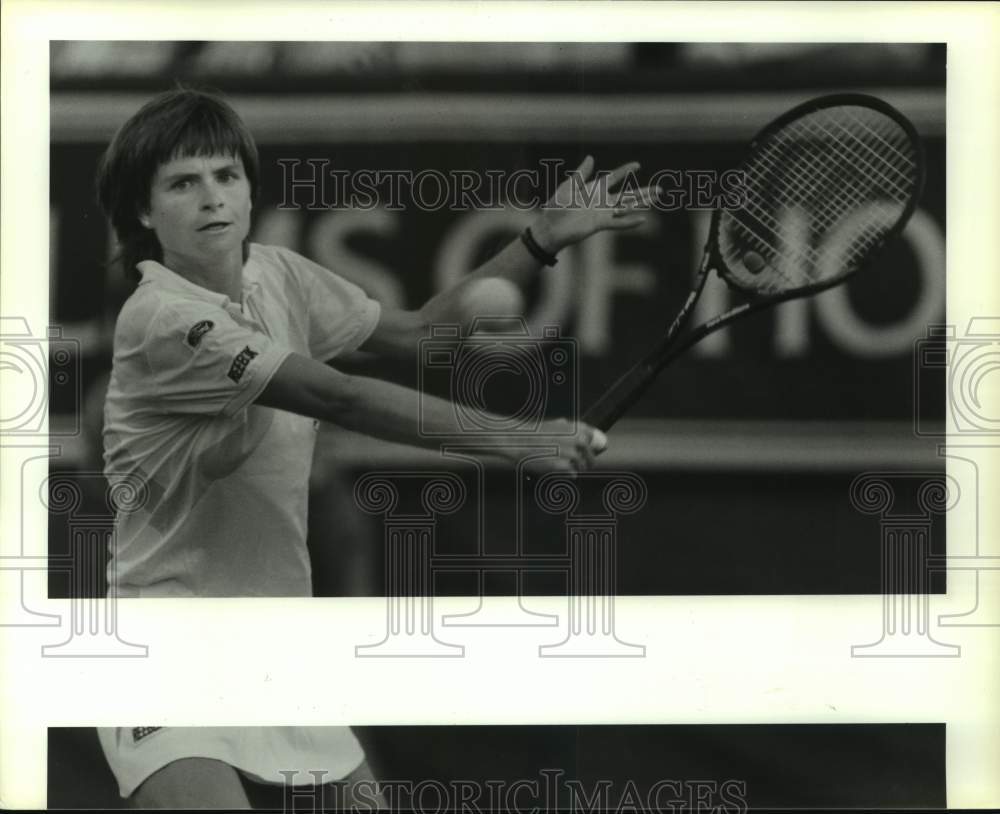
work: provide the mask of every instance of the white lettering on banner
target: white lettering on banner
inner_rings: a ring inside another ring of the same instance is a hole
[[[938,226],[928,214],[918,209],[913,214],[902,235],[912,248],[921,280],[917,301],[907,316],[894,324],[883,326],[873,326],[863,321],[854,311],[844,287],[836,288],[817,297],[815,303],[817,318],[825,331],[838,347],[856,356],[867,358],[883,358],[912,352],[914,340],[926,335],[927,324],[942,321],[945,315],[946,265],[944,238]]]
[[[558,266],[542,270],[541,294],[527,318],[533,332],[538,333],[544,325],[561,324],[576,315],[576,337],[583,353],[602,356],[610,350],[612,337],[612,310],[615,290],[621,290],[640,295],[652,293],[657,285],[653,269],[647,265],[614,262],[615,236],[610,233],[600,233],[587,240],[585,250],[569,249],[562,251]],[[470,271],[486,239],[503,232],[518,231],[530,222],[530,216],[516,211],[479,212],[460,219],[441,244],[434,265],[435,290],[439,291],[457,283]],[[659,231],[659,221],[651,221],[631,234],[654,235]]]
[[[504,233],[517,233],[531,221],[530,213],[507,210],[478,212],[458,219],[450,232],[444,237],[434,261],[434,289],[439,291],[456,284],[472,269],[486,241]],[[541,270],[541,295],[527,319],[533,334],[539,334],[544,325],[563,324],[573,315],[577,259],[576,250],[561,251],[558,266]]]
[[[510,210],[499,210],[475,213],[458,219],[453,229],[445,235],[434,261],[434,291],[441,291],[457,283],[470,272],[486,241],[504,233],[519,232],[532,221],[529,213]],[[572,317],[575,304],[574,298],[577,263],[576,250],[567,250],[560,253],[558,266],[542,269],[541,293],[528,319],[532,332],[539,334],[543,325],[561,325]]]
[[[708,278],[691,316],[692,324],[701,324],[714,316],[727,310],[729,306],[729,287],[714,274]],[[690,265],[692,277],[688,282],[689,287],[696,271],[700,266],[708,236],[711,219],[711,212],[693,212],[691,218],[692,236]],[[728,330],[720,330],[704,339],[692,349],[692,353],[705,358],[721,358],[726,356],[732,349]]]
[[[433,263],[433,285],[436,292],[442,291],[458,283],[473,267],[487,239],[494,238],[505,232],[517,233],[530,223],[530,213],[507,210],[477,212],[457,219],[443,238]]]
[[[889,325],[873,325],[856,312],[844,285],[813,298],[787,302],[774,309],[774,349],[779,358],[805,357],[811,350],[810,324],[813,320],[838,349],[858,358],[883,358],[910,353],[913,341],[925,334],[927,324],[943,319],[945,302],[945,243],[940,228],[932,217],[918,208],[901,236],[913,251],[920,280],[916,302],[907,314]],[[657,219],[637,232],[596,234],[583,246],[564,250],[556,267],[543,269],[539,296],[527,318],[534,333],[544,325],[564,324],[576,318],[575,330],[582,353],[592,356],[610,353],[614,334],[614,299],[618,291],[633,296],[650,296],[658,286],[678,286],[664,272],[665,264],[615,263],[617,241],[656,235],[661,225]],[[400,215],[381,209],[370,211],[339,210],[318,216],[310,229],[305,254],[352,280],[389,307],[405,307],[404,288],[390,269],[347,248],[350,236],[371,233],[387,240],[397,236]],[[436,292],[455,284],[473,268],[484,247],[504,234],[518,233],[530,220],[531,214],[510,210],[489,210],[458,217],[444,235],[433,262],[433,287]],[[713,275],[706,285],[692,318],[695,325],[729,308],[731,300],[728,286]],[[278,212],[259,222],[259,233],[287,238],[276,243],[297,244],[297,223],[290,212]],[[733,351],[728,328],[707,337],[692,351],[702,358],[723,358]],[[711,215],[707,212],[692,212],[691,216],[693,265],[700,263]],[[785,213],[781,228],[788,236],[809,226],[793,213]],[[829,262],[837,263],[851,242],[834,234],[827,238],[835,243]],[[398,274],[423,273],[423,269],[402,268]]]
[[[388,308],[406,308],[405,292],[400,281],[391,270],[367,257],[351,251],[346,242],[351,235],[372,234],[383,239],[390,239],[396,236],[400,223],[398,214],[382,209],[366,210],[362,211],[346,209],[327,212],[318,217],[310,233],[306,254],[317,262],[358,285],[372,297]],[[420,273],[423,269],[400,269],[401,273]]]
[[[883,358],[910,353],[914,340],[925,335],[927,325],[944,318],[946,289],[944,236],[934,219],[921,209],[916,209],[901,236],[913,251],[921,283],[917,302],[903,319],[888,325],[871,325],[854,311],[846,286],[840,286],[815,297],[783,303],[775,309],[775,350],[780,358],[804,357],[810,351],[809,316],[813,311],[820,327],[838,348],[854,356],[866,358]],[[695,308],[692,321],[697,324],[730,308],[729,287],[714,278],[710,278]],[[702,341],[694,350],[704,358],[723,358],[731,349],[728,329],[724,329]],[[692,217],[694,262],[699,263],[710,220],[709,213],[697,213]],[[824,262],[838,264],[843,254],[849,251],[850,241],[835,234],[827,238],[834,243],[833,250]],[[800,233],[807,225],[792,212],[785,212],[779,228],[786,235]],[[863,210],[856,215],[859,223],[875,216],[875,211]],[[852,224],[847,223],[838,232],[849,236],[852,231]],[[795,273],[789,266],[788,273]]]
[[[615,262],[616,235],[604,231],[587,240],[586,249],[576,254],[580,261],[579,276],[578,318],[575,332],[581,351],[588,355],[605,355],[611,350],[613,337],[613,307],[616,290],[641,296],[654,294],[657,284],[656,275],[650,265]],[[631,231],[630,235],[654,236],[659,230],[660,220],[648,220],[640,227]]]
[[[775,350],[778,357],[783,358],[794,358],[803,357],[808,354],[810,342],[809,331],[810,309],[810,302],[808,298],[787,301],[775,307]]]
[[[807,355],[809,348],[809,305],[807,300],[794,300],[779,307],[775,315],[775,348],[779,357],[799,357]],[[799,207],[783,209],[778,216],[779,232],[782,236],[782,247],[786,252],[780,257],[779,272],[794,280],[801,275],[800,269],[808,260],[797,247],[810,245],[810,223],[804,210]]]
[[[577,246],[561,252],[558,267],[543,267],[541,279],[541,294],[528,318],[529,327],[533,335],[540,335],[544,326],[562,325],[572,317],[576,301],[578,261],[580,250]]]

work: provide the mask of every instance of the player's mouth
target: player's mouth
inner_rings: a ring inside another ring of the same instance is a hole
[[[209,232],[216,233],[225,231],[231,224],[230,222],[216,221],[217,222],[212,222],[201,227],[199,227],[198,231],[203,232]]]

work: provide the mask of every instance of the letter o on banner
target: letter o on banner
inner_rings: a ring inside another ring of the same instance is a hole
[[[841,348],[863,358],[883,358],[910,352],[916,339],[925,335],[928,324],[944,319],[946,284],[945,265],[946,261],[944,241],[936,222],[926,213],[918,208],[901,234],[914,250],[921,281],[919,298],[914,308],[906,318],[892,325],[872,326],[860,318],[852,309],[846,286],[839,286],[818,296],[815,301],[817,318],[828,336]],[[841,263],[841,253],[833,252],[825,262],[835,264]],[[867,210],[860,210],[855,217],[863,220],[871,216]],[[842,228],[850,229],[849,223]]]

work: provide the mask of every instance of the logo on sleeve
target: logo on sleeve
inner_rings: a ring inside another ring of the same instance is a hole
[[[249,346],[245,346],[244,348],[234,359],[227,375],[232,380],[238,383],[241,379],[250,361],[259,355],[256,351],[252,350]]]
[[[137,727],[132,729],[133,743],[137,743],[148,736],[162,729],[162,727]]]
[[[190,347],[194,348],[198,346],[203,336],[214,327],[214,322],[207,320],[203,320],[195,324],[189,331],[186,338],[187,343]]]

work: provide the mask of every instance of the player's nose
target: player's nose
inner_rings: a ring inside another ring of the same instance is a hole
[[[203,195],[201,203],[202,209],[209,211],[220,208],[224,205],[224,197],[219,186],[211,182],[203,184]]]

